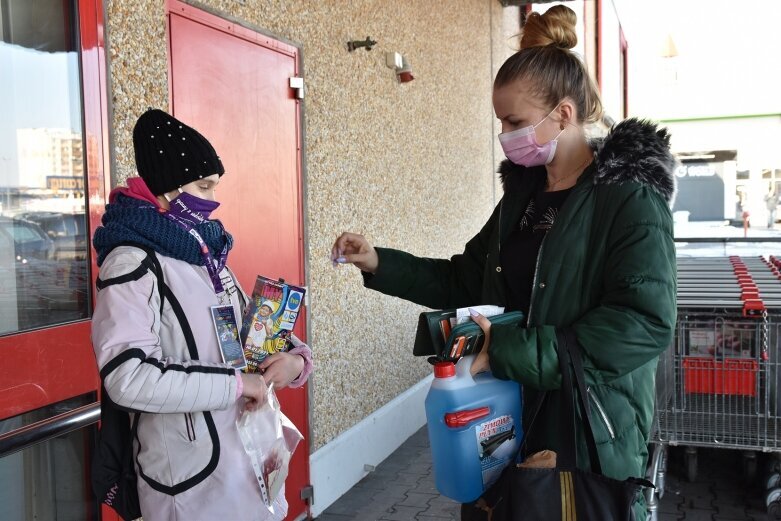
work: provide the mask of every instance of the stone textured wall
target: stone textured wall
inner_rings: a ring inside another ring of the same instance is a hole
[[[333,268],[328,260],[331,244],[341,231],[362,232],[376,245],[401,248],[419,255],[449,257],[477,232],[500,196],[493,171],[502,149],[496,147],[497,126],[491,103],[492,78],[499,65],[512,52],[510,36],[517,31],[518,8],[502,8],[498,0],[333,0],[313,1],[211,0],[192,4],[216,14],[302,45],[307,93],[304,101],[308,262],[308,284],[310,288],[310,342],[315,353],[316,373],[312,380],[312,399],[314,448],[322,446],[428,374],[429,364],[410,355],[419,307],[363,289],[359,271],[347,267]],[[107,16],[114,152],[113,184],[120,184],[134,172],[131,133],[136,118],[149,106],[168,107],[167,43],[164,1],[156,0],[108,0]],[[401,52],[411,63],[416,80],[400,85],[384,62],[387,50]],[[372,51],[346,52],[346,41],[363,39],[368,35],[379,42]]]

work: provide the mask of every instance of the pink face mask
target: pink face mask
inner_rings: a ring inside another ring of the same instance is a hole
[[[535,129],[556,110],[557,106],[548,115],[535,125],[521,128],[510,132],[502,133],[498,136],[503,149],[507,158],[513,163],[521,166],[530,167],[549,164],[553,159],[556,151],[557,141],[563,130],[551,140],[541,146],[537,141]]]

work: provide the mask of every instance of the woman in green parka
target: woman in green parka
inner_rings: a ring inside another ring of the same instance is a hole
[[[555,6],[542,15],[531,13],[523,30],[520,50],[503,64],[494,82],[493,104],[503,132],[499,137],[507,157],[500,168],[504,197],[480,232],[466,244],[464,251],[448,260],[416,257],[402,251],[372,247],[363,236],[346,232],[337,239],[332,254],[335,262],[353,264],[362,270],[366,287],[436,309],[492,304],[526,313],[524,322],[491,326],[488,318],[474,317],[486,331],[486,344],[474,366],[489,369],[498,377],[522,383],[526,403],[532,403],[538,390],[552,391],[528,439],[528,453],[546,449],[556,450],[560,375],[556,348],[563,328],[573,328],[582,349],[598,450],[604,474],[620,480],[644,476],[654,407],[655,371],[659,354],[671,344],[676,316],[676,267],[670,206],[675,187],[668,133],[647,122],[629,119],[616,125],[603,140],[588,141],[583,126],[600,118],[602,102],[581,60],[569,50],[575,45],[575,14],[565,6]],[[585,445],[579,435],[579,467],[588,468]],[[641,500],[636,511],[643,520],[644,505]]]

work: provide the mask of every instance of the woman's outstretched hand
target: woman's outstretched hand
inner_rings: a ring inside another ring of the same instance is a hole
[[[335,266],[339,264],[352,264],[363,271],[374,274],[377,270],[379,261],[377,253],[373,246],[362,235],[345,232],[337,238],[333,246],[331,254],[331,259]]]

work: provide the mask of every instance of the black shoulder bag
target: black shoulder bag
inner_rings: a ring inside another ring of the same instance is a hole
[[[559,410],[562,443],[555,468],[524,468],[514,465],[508,467],[493,486],[474,505],[465,505],[462,511],[462,520],[476,521],[480,520],[503,521],[507,520],[538,521],[636,521],[633,507],[642,489],[653,485],[644,479],[632,478],[621,481],[603,475],[592,428],[580,350],[574,331],[569,329],[559,336],[558,355],[562,379],[561,393],[563,406]],[[579,406],[590,460],[590,472],[576,467],[576,434],[575,424],[578,420],[573,407],[574,402]],[[534,408],[534,419],[545,401],[542,392]],[[570,374],[570,361],[574,371]],[[520,448],[524,451],[525,441]],[[575,388],[578,394],[576,403]]]
[[[101,425],[91,463],[91,484],[98,501],[112,508],[124,521],[131,521],[141,517],[140,505],[137,489],[137,477],[134,464],[133,440],[136,435],[138,417],[131,423],[130,413],[112,402],[105,389],[101,385]],[[154,251],[144,246],[132,244],[130,245],[144,250],[148,254],[142,263],[157,277],[161,303],[160,306],[161,314],[165,297],[163,275],[162,269]]]
[[[112,402],[102,387],[101,404],[101,426],[98,436],[98,441],[92,456],[91,469],[91,479],[93,491],[100,502],[114,509],[119,516],[126,521],[130,521],[141,517],[140,505],[137,489],[137,479],[133,459],[133,439],[136,425],[131,425],[130,415]]]

